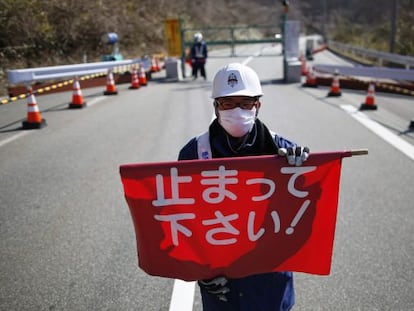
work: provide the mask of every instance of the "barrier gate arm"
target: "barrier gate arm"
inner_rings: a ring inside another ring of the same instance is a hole
[[[313,70],[323,73],[335,74],[336,73],[343,75],[350,76],[360,76],[376,78],[396,80],[414,81],[414,70],[403,69],[393,68],[375,67],[359,66],[351,67],[353,66],[343,66],[333,65],[317,64],[313,66]]]
[[[132,59],[130,60],[118,61],[102,62],[88,63],[69,65],[55,66],[34,68],[10,70],[7,70],[8,83],[13,84],[30,84],[31,82],[48,80],[60,78],[73,77],[89,74],[99,73],[117,67],[138,64],[142,65],[146,70],[149,70],[151,61],[147,59]]]

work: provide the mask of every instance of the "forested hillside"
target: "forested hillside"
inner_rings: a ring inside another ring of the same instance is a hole
[[[281,0],[202,0],[125,0],[121,1],[105,0],[82,1],[78,0],[0,0],[0,79],[8,68],[24,68],[34,66],[79,63],[86,54],[89,61],[98,61],[106,48],[101,39],[103,35],[109,32],[115,32],[119,34],[121,51],[126,58],[165,51],[164,20],[169,17],[181,17],[187,27],[198,27],[228,25],[279,25],[283,8]],[[389,51],[392,15],[394,3],[398,3],[395,43],[394,52],[407,55],[414,55],[414,0],[317,0],[297,1],[290,0],[289,18],[303,20],[303,31],[309,33],[324,33],[327,38],[381,50]]]

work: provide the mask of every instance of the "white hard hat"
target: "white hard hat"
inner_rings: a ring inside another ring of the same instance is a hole
[[[263,95],[259,77],[254,70],[247,66],[240,63],[231,63],[219,70],[214,77],[211,97],[215,98],[233,96],[241,96],[258,97]]]
[[[201,33],[199,32],[195,34],[194,35],[194,40],[198,42],[202,41],[203,37]]]

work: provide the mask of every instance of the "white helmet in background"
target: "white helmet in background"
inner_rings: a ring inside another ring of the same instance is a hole
[[[199,32],[195,34],[194,35],[194,41],[199,42],[201,42],[203,38],[202,34]]]
[[[231,63],[219,70],[214,77],[211,97],[215,99],[220,97],[237,96],[259,97],[263,95],[259,77],[253,69],[240,63]]]

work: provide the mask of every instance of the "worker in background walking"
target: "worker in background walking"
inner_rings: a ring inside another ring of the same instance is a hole
[[[276,134],[257,118],[261,105],[262,88],[259,78],[254,70],[240,63],[232,63],[220,69],[214,77],[212,92],[213,103],[216,116],[205,133],[191,139],[181,150],[179,154],[179,160],[186,160],[267,155],[275,154],[286,157],[289,164],[299,166],[309,157],[309,148],[300,146]],[[236,311],[249,310],[272,311],[286,311],[291,309],[294,304],[293,272],[281,271],[248,276],[236,279],[231,279],[220,275],[211,279],[197,281],[200,287],[203,306],[203,311]],[[279,251],[275,249],[269,251]]]
[[[205,65],[207,58],[208,53],[206,44],[203,40],[203,37],[201,33],[196,33],[194,36],[194,43],[191,48],[190,53],[191,60],[192,64],[192,75],[194,80],[197,79],[198,73],[199,71],[201,75],[206,81],[206,76]]]

